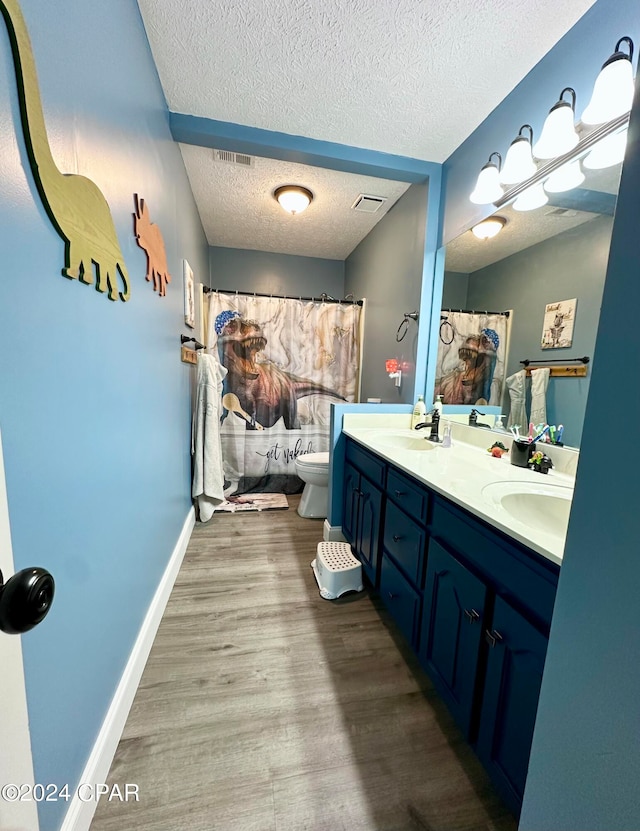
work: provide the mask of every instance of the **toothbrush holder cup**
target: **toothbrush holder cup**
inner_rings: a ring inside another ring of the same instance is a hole
[[[521,467],[527,467],[527,464],[530,458],[535,451],[536,445],[534,442],[524,441],[515,439],[512,444],[510,454],[510,460],[511,464]]]

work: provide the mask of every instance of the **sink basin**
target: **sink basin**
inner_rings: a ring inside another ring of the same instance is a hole
[[[381,434],[376,437],[376,443],[382,446],[397,449],[404,449],[412,451],[424,451],[433,450],[436,445],[428,441],[424,436],[414,435],[408,433],[395,433]]]
[[[489,503],[502,509],[515,519],[531,528],[562,536],[566,535],[573,494],[573,488],[566,486],[536,482],[517,482],[506,481],[493,483],[483,488],[482,495]]]

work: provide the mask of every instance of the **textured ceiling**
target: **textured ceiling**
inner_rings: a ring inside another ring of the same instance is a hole
[[[214,150],[181,144],[181,150],[209,245],[293,254],[332,259],[344,260],[406,190],[409,184],[256,157],[252,168],[214,160]],[[272,195],[275,188],[285,184],[302,184],[313,192],[314,198],[310,206],[300,215],[292,216],[283,211]],[[360,193],[387,197],[388,201],[374,214],[362,213],[350,209]]]
[[[444,161],[592,5],[593,0],[363,0],[137,0],[170,111],[438,162]],[[226,234],[234,218],[252,216],[256,202],[243,202],[244,189],[228,190],[223,211],[213,202],[217,185],[214,179],[207,195],[188,169],[202,217],[229,215]],[[308,233],[301,249],[299,237],[281,237],[280,252],[313,254],[307,244],[313,235],[311,217],[321,215],[319,210],[305,218]],[[323,255],[336,258],[350,245],[341,233],[334,249]],[[243,239],[245,248],[259,248],[264,244],[246,230]],[[362,222],[353,211],[345,221]],[[330,238],[325,226],[317,236]]]
[[[478,240],[470,229],[447,245],[445,263],[445,270],[463,273],[471,273],[501,260],[515,253],[579,225],[594,218],[597,214],[580,211],[572,211],[567,214],[559,214],[556,209],[547,205],[535,211],[520,213],[508,205],[496,213],[508,220],[503,230],[494,238],[489,240]]]

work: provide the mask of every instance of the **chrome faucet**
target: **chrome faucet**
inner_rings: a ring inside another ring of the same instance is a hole
[[[431,430],[427,440],[430,441],[439,443],[441,440],[439,436],[439,426],[440,414],[438,409],[434,408],[430,414],[432,420],[423,422],[416,425],[414,429],[418,430],[430,426]]]
[[[478,415],[484,416],[485,414],[474,408],[471,411],[469,415],[468,424],[470,426],[478,427],[482,428],[491,429],[491,425],[484,423],[480,423],[476,420]]]

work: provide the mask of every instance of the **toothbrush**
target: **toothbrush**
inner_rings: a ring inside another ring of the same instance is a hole
[[[549,426],[548,425],[543,428],[541,432],[537,434],[535,438],[534,437],[532,441],[533,443],[537,442],[542,439],[543,436],[548,432],[549,428]]]
[[[529,438],[530,440],[533,438],[534,432],[534,426],[532,422],[530,422],[529,425]]]
[[[558,426],[558,430],[556,438],[556,443],[560,443],[562,440],[562,436],[564,431],[564,427],[562,424]]]
[[[555,443],[556,433],[556,429],[555,425],[550,427],[550,431],[549,435],[552,443]]]

